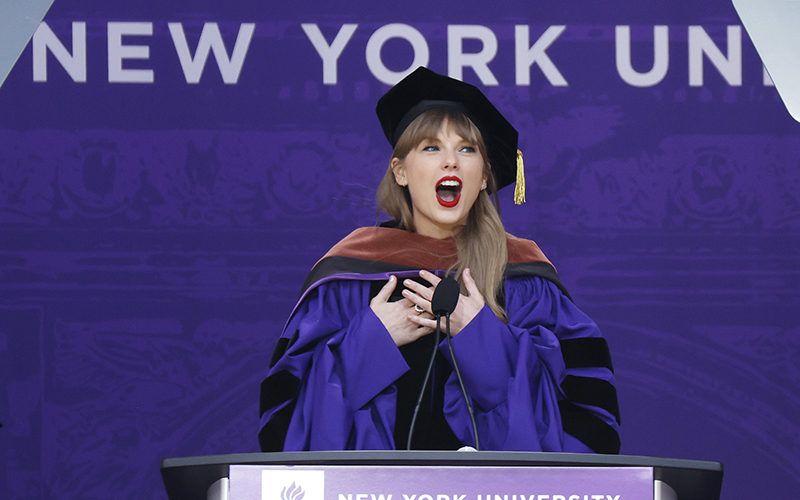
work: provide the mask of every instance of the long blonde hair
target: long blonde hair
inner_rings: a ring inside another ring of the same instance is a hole
[[[505,312],[498,302],[498,293],[502,284],[504,269],[507,263],[507,251],[506,234],[499,213],[499,205],[492,203],[488,191],[496,193],[496,181],[491,169],[483,139],[477,127],[463,114],[453,109],[445,108],[435,108],[425,112],[415,119],[402,134],[393,152],[393,157],[402,160],[425,139],[435,139],[445,120],[455,133],[466,140],[477,145],[483,159],[488,189],[481,191],[468,215],[466,224],[456,230],[454,236],[457,252],[457,261],[448,271],[456,270],[456,277],[463,285],[462,274],[464,269],[469,268],[479,290],[492,311],[502,320],[507,320]],[[403,229],[415,231],[411,200],[408,188],[398,185],[390,165],[378,188],[377,196],[379,208],[397,220]]]

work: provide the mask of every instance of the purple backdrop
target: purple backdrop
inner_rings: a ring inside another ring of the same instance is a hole
[[[731,5],[727,1],[687,2],[398,2],[386,5],[360,0],[344,4],[296,0],[279,6],[248,0],[190,2],[57,0],[0,91],[0,424],[0,498],[165,498],[157,464],[165,457],[256,451],[258,385],[266,371],[271,350],[306,273],[330,245],[356,227],[375,223],[374,190],[391,154],[372,111],[390,76],[421,60],[439,72],[462,70],[463,79],[480,86],[519,129],[527,166],[529,203],[517,208],[503,191],[503,216],[510,232],[536,240],[556,265],[577,303],[600,324],[613,350],[621,404],[623,453],[725,462],[724,499],[794,498],[800,476],[800,127],[785,111]],[[196,47],[220,46],[203,68]]]

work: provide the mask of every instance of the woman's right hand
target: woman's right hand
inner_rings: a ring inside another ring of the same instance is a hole
[[[375,297],[370,301],[370,307],[389,333],[398,347],[415,341],[425,335],[431,334],[435,330],[429,327],[421,326],[411,321],[411,317],[420,315],[430,318],[430,313],[426,312],[418,313],[414,308],[414,303],[405,298],[391,303],[389,299],[397,284],[396,276],[390,276],[389,280]]]

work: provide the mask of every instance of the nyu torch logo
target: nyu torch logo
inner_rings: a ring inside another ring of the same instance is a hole
[[[296,483],[292,482],[291,486],[287,487],[282,490],[281,497],[282,500],[302,500],[305,494],[301,486],[296,485]]]
[[[281,468],[277,467],[273,469],[262,470],[262,493],[261,500],[324,500],[324,471],[318,470],[299,470],[293,467]]]

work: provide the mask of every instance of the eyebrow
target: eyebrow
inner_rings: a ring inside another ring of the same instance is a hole
[[[419,144],[421,144],[426,142],[439,143],[440,141],[438,137],[430,136],[425,136],[420,139]]]

